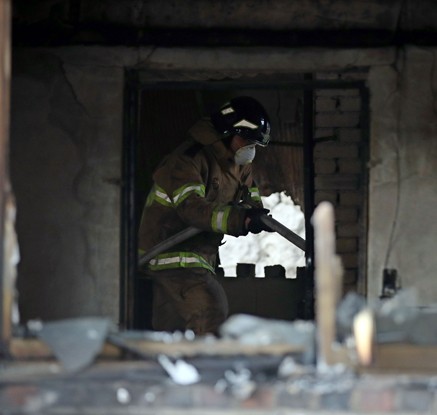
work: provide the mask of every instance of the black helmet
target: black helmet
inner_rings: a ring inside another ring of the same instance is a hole
[[[214,112],[211,116],[211,121],[217,131],[225,136],[238,135],[246,139],[262,146],[267,146],[270,139],[270,122],[267,113],[261,104],[253,98],[245,96],[233,98],[221,107],[220,111]]]

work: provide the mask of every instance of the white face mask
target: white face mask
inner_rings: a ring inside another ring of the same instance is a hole
[[[250,164],[253,160],[255,157],[256,152],[255,148],[255,144],[250,144],[252,145],[244,146],[237,150],[234,156],[235,163],[239,165],[243,165]]]

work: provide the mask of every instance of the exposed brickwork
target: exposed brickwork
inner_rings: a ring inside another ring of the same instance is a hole
[[[356,238],[337,238],[336,244],[337,252],[340,254],[347,253],[356,252],[358,247]]]
[[[364,257],[358,250],[365,245],[363,231],[364,212],[366,199],[365,194],[366,173],[365,148],[365,131],[362,122],[362,112],[367,110],[363,105],[359,88],[344,89],[324,89],[315,91],[315,134],[314,161],[315,183],[315,205],[325,200],[334,204],[335,212],[337,243],[337,252],[341,257],[345,269],[344,280],[344,292],[357,288],[358,278],[364,278],[360,273],[360,258]],[[366,80],[366,71],[345,74],[333,73],[322,73],[316,74],[316,79],[329,81],[350,80]]]
[[[350,159],[342,159],[338,160],[338,167],[339,171],[341,174],[345,174],[350,173],[358,175],[359,178],[363,167],[362,166],[361,160],[357,158],[352,158]]]
[[[336,132],[335,132],[334,128],[316,128],[314,132],[314,138],[317,139],[321,138],[325,139],[328,138],[332,140],[335,136]]]
[[[358,238],[360,235],[360,228],[359,223],[354,222],[352,223],[346,222],[348,223],[339,223],[337,226],[337,238],[346,237],[351,237]]]
[[[340,205],[345,206],[353,206],[359,208],[360,208],[362,203],[363,203],[365,189],[360,190],[362,191],[345,191],[340,193]]]
[[[357,275],[357,271],[353,269],[348,269],[350,270],[346,270],[344,274],[343,279],[345,285],[354,285],[356,282]]]
[[[361,109],[361,101],[360,97],[343,97],[343,98],[339,100],[339,110],[345,112],[351,111],[355,112],[359,112]]]
[[[337,168],[337,165],[334,160],[330,159],[317,159],[315,162],[315,167],[314,165],[316,175],[321,174],[331,174],[335,172]]]
[[[329,192],[328,191],[324,191],[316,190],[315,193],[315,203],[316,205],[321,202],[324,201],[328,201],[333,204],[336,205],[338,204],[338,196],[337,192],[333,191]]]
[[[355,144],[351,144],[335,142],[323,142],[315,144],[314,155],[315,159],[319,158],[340,159],[346,159],[357,158],[359,154],[358,150],[358,146]]]
[[[358,125],[359,119],[359,112],[348,112],[342,113],[338,111],[332,111],[334,112],[322,113],[316,114],[316,125],[320,127],[353,127]]]
[[[358,89],[322,89],[317,91],[317,96],[320,97],[329,97],[334,98],[352,96],[356,96],[360,95]]]
[[[363,136],[363,133],[361,129],[357,128],[341,128],[337,129],[337,137],[340,141],[345,142],[361,142],[363,139],[362,134]]]
[[[357,190],[359,182],[359,178],[357,175],[335,174],[320,174],[315,176],[315,185],[317,189],[322,190]]]
[[[336,110],[338,106],[338,100],[333,97],[319,97],[317,98],[316,99],[316,111],[319,112],[336,111]]]
[[[357,253],[342,253],[341,256],[343,264],[346,269],[351,269],[355,268],[358,260],[358,256]]]
[[[357,222],[358,220],[358,209],[355,207],[340,207],[340,206],[336,209],[335,213],[336,219],[339,223],[352,222]]]

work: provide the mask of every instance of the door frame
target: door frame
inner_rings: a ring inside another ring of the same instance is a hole
[[[137,321],[137,302],[135,294],[138,286],[137,226],[135,207],[135,188],[136,156],[135,152],[139,128],[139,108],[141,92],[145,89],[218,89],[222,90],[231,89],[298,89],[303,91],[304,97],[303,137],[304,145],[304,178],[306,245],[306,268],[304,286],[303,313],[302,318],[310,320],[314,319],[314,245],[311,218],[314,211],[314,168],[313,164],[314,134],[314,90],[325,89],[359,89],[362,101],[366,104],[366,110],[362,109],[362,118],[363,128],[368,137],[368,108],[369,96],[367,87],[363,81],[351,80],[315,80],[312,74],[303,74],[303,80],[283,80],[263,82],[259,80],[255,81],[229,80],[214,80],[215,73],[211,71],[210,80],[204,81],[207,77],[202,71],[202,79],[187,81],[183,73],[178,76],[173,70],[168,77],[160,75],[161,79],[156,80],[156,72],[151,70],[149,78],[147,69],[125,69],[123,152],[122,163],[123,179],[121,218],[121,259],[120,282],[120,326],[130,329],[135,328]],[[366,253],[362,251],[360,259],[361,268],[365,271]],[[360,281],[360,285],[366,286],[365,281]]]

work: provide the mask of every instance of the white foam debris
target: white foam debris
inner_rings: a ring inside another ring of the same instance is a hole
[[[225,276],[236,276],[236,263],[251,263],[256,264],[256,268],[255,272],[257,277],[264,277],[264,266],[280,265],[284,266],[287,279],[296,277],[296,268],[305,266],[305,256],[303,251],[288,241],[277,233],[261,232],[260,234],[250,234],[244,237],[235,238],[226,234],[223,240],[224,244],[219,249],[221,265],[224,270]],[[274,193],[267,197],[261,197],[265,207],[270,210],[270,214],[275,219],[303,238],[305,238],[305,224],[304,215],[300,207],[294,204],[293,200],[283,192],[279,193]]]

